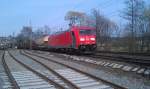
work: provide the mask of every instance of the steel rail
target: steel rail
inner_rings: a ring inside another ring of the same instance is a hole
[[[114,54],[121,54],[126,55],[139,56],[150,56],[150,54],[146,52],[140,53],[141,52],[137,53],[139,52],[132,53],[126,52],[118,52],[106,51],[95,51],[95,53],[101,53]]]
[[[15,79],[11,73],[11,72],[5,60],[5,56],[4,58],[5,53],[5,51],[2,56],[2,63],[6,72],[6,73],[8,76],[10,80],[10,81],[12,84],[14,88],[15,89],[20,89],[20,88]]]
[[[33,69],[25,64],[26,63],[21,62],[16,58],[8,51],[9,55],[18,63],[22,65],[24,67],[31,71],[46,81],[50,84],[53,84],[56,88],[61,89],[67,89],[65,87],[52,80],[48,78],[42,74]]]
[[[147,68],[149,68],[150,62],[150,60],[141,58],[138,58],[126,57],[122,55],[118,55],[120,53],[116,53],[118,54],[108,55],[97,54],[87,55],[83,54],[83,56],[95,58],[102,58],[107,60],[111,60],[120,62],[124,62],[132,64],[139,65],[142,67]],[[117,56],[113,56],[113,55],[117,55]],[[98,53],[100,52],[95,52]],[[80,56],[82,55],[77,55]],[[74,55],[73,53],[72,55]],[[131,56],[130,54],[129,56]]]
[[[116,57],[112,56],[100,55],[92,55],[88,57],[97,58],[102,58],[108,60],[118,61],[121,62],[119,61],[123,62],[130,63],[138,65],[145,67],[148,67],[150,64],[150,60],[137,59],[125,57]]]
[[[40,56],[36,54],[31,53],[24,51],[25,53],[36,56],[40,58],[42,58],[49,61],[62,65],[66,67],[74,70],[78,72],[86,75],[98,81],[102,81],[104,84],[111,86],[115,89],[128,89],[126,88],[121,86],[108,81],[100,78],[88,73],[82,71],[68,65],[54,60],[52,59],[41,56]]]
[[[30,56],[26,54],[21,51],[20,52],[21,54],[37,62],[46,68],[54,74],[60,78],[66,83],[67,83],[67,85],[73,89],[81,89],[79,87],[74,84],[66,78],[61,75],[54,70],[43,63]]]

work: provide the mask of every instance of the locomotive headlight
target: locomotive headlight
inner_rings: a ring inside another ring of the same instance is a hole
[[[90,40],[95,41],[95,38],[90,38]]]
[[[85,41],[85,38],[80,38],[80,41]]]

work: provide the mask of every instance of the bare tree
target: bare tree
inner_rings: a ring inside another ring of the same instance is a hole
[[[110,44],[109,43],[111,39],[111,35],[113,30],[116,29],[117,25],[113,22],[111,21],[107,18],[100,14],[101,13],[97,10],[95,9],[93,10],[93,14],[95,21],[96,31],[97,41],[97,45],[103,48],[105,48],[103,49],[107,51],[110,50]]]
[[[150,52],[150,6],[147,8],[146,8],[144,13],[145,25],[144,24],[145,28],[144,36],[145,40],[145,44],[147,48],[147,52]]]
[[[26,48],[29,48],[31,43],[32,38],[31,40],[31,38],[32,34],[31,36],[32,32],[32,28],[28,26],[24,26],[21,31],[19,35],[16,37],[18,45],[18,46]]]
[[[128,21],[128,25],[125,26],[129,26],[128,29],[129,31],[130,29],[129,38],[129,43],[130,41],[129,45],[130,44],[128,48],[130,50],[128,51],[132,53],[136,51],[137,51],[138,45],[137,46],[137,42],[138,44],[137,39],[141,33],[140,32],[142,25],[142,17],[144,6],[144,1],[142,0],[126,0],[125,5],[126,3],[126,7],[124,11],[124,16],[122,17]]]
[[[66,21],[67,19],[70,23],[70,25],[78,24],[81,25],[83,24],[85,20],[86,14],[82,12],[72,11],[70,11],[66,14],[65,19]]]
[[[51,30],[49,26],[45,25],[45,26],[39,28],[33,32],[33,36],[34,38],[32,39],[38,39],[43,37],[44,36],[50,35],[51,34]]]
[[[46,25],[43,27],[44,31],[44,35],[48,35],[51,34],[51,28],[47,25]]]

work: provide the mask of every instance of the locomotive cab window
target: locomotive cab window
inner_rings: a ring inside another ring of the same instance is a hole
[[[80,29],[80,35],[95,35],[96,33],[96,31],[94,30],[86,30],[82,29],[81,31]]]

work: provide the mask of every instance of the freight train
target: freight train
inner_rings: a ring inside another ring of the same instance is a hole
[[[32,48],[36,49],[40,49],[55,50],[72,51],[77,51],[86,52],[86,51],[90,52],[95,51],[96,47],[96,29],[92,27],[84,26],[71,26],[73,27],[69,27],[71,28],[65,31],[59,32],[58,32],[54,34],[48,36],[35,40],[36,45],[37,46]]]

